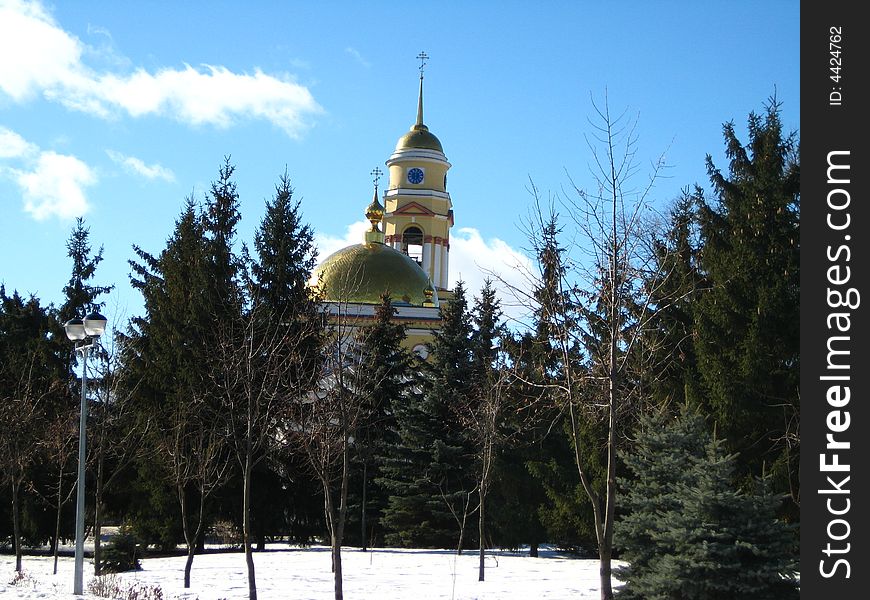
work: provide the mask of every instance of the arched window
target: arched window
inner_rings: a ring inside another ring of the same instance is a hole
[[[418,227],[412,226],[404,231],[402,237],[402,251],[420,265],[422,266],[423,242],[423,232]]]

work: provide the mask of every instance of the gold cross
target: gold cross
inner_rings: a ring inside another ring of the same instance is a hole
[[[418,58],[421,62],[419,69],[421,73],[421,77],[422,77],[424,68],[426,66],[429,56],[424,52],[426,51],[422,51],[418,54],[416,58]]]
[[[373,179],[375,187],[376,189],[378,186],[380,177],[384,174],[383,173],[377,166],[370,174],[372,175],[374,179]]]

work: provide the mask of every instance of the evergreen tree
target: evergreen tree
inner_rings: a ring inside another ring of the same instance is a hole
[[[82,318],[93,311],[102,309],[103,303],[99,301],[99,297],[110,292],[115,287],[89,284],[95,275],[98,265],[103,261],[103,247],[93,254],[89,239],[91,231],[84,226],[84,219],[79,216],[67,242],[68,257],[72,259],[72,268],[70,280],[63,290],[65,300],[59,311],[58,320],[62,323],[75,317]]]
[[[198,533],[205,525],[205,496],[213,491],[221,470],[213,468],[221,455],[221,422],[218,401],[210,383],[218,319],[227,314],[226,291],[220,291],[218,272],[230,273],[232,268],[215,265],[216,257],[223,255],[215,238],[230,239],[223,234],[209,238],[206,229],[207,220],[201,217],[192,199],[188,198],[164,250],[156,257],[134,246],[141,262],[130,262],[133,269],[132,285],[143,294],[146,316],[133,319],[130,336],[124,345],[124,363],[138,383],[136,399],[141,422],[147,424],[157,464],[144,464],[139,467],[152,480],[143,482],[155,507],[166,506],[165,496],[175,496],[180,509],[181,527],[189,552],[185,575],[185,587],[190,585],[190,572]]]
[[[631,476],[620,480],[625,493],[623,506],[625,514],[618,523],[616,534],[626,565],[615,573],[625,584],[618,594],[624,598],[679,598],[705,600],[741,598],[796,598],[796,540],[791,529],[776,518],[776,510],[782,497],[772,493],[766,481],[761,481],[757,489],[749,493],[738,490],[734,481],[735,456],[725,453],[723,441],[712,439],[701,416],[685,412],[676,419],[661,416],[648,418],[642,422],[634,452],[623,456]]]
[[[101,310],[105,304],[99,298],[111,292],[115,286],[95,285],[91,283],[103,258],[103,246],[94,253],[90,243],[90,230],[84,226],[84,219],[79,216],[67,242],[68,257],[72,260],[71,278],[63,290],[65,299],[57,314],[56,338],[59,345],[58,352],[62,356],[70,374],[68,392],[58,396],[54,422],[67,420],[70,411],[77,411],[79,384],[75,383],[74,367],[78,360],[78,352],[70,352],[69,343],[61,328],[66,321],[75,317],[82,318],[92,312]],[[95,544],[95,574],[100,575],[101,530],[101,503],[103,489],[102,470],[106,440],[102,437],[109,408],[106,402],[93,402],[90,409],[91,449],[92,460],[96,463],[96,485],[94,523],[96,533]],[[89,355],[97,362],[97,368],[89,371],[90,389],[99,397],[106,398],[101,392],[106,383],[102,379],[110,360],[105,344],[96,344]],[[60,499],[63,480],[61,475],[57,485]],[[62,502],[57,502],[58,513],[62,508]],[[93,369],[93,365],[85,365],[85,368]]]
[[[292,374],[286,384],[294,388],[312,380],[312,374],[319,369],[321,336],[311,334],[311,326],[322,326],[318,307],[306,286],[316,262],[317,252],[311,227],[303,222],[300,201],[293,199],[293,189],[286,170],[277,183],[274,196],[266,202],[265,214],[254,235],[255,256],[250,266],[251,278],[248,285],[252,306],[264,321],[286,327],[291,337],[300,339],[304,345],[295,347],[293,351],[305,356],[306,360],[299,362],[296,357],[287,357],[288,363],[299,364],[300,370]],[[261,492],[254,495],[252,521],[258,532],[267,521],[275,524],[277,516],[287,517],[279,528],[306,541],[311,534],[312,523],[321,523],[323,515],[319,486],[306,467],[303,458],[291,451],[267,457],[268,463],[259,462],[255,468],[254,477]],[[276,488],[267,493],[262,493],[262,486],[270,483]],[[277,483],[283,483],[283,491],[279,491]],[[300,394],[305,390],[295,390],[293,394]]]
[[[699,215],[702,250],[699,261],[707,290],[698,296],[695,315],[697,331],[696,350],[705,407],[715,416],[718,428],[732,451],[739,451],[739,473],[748,480],[767,471],[773,476],[777,490],[791,494],[791,515],[797,519],[799,436],[799,263],[800,171],[797,135],[783,133],[777,100],[772,98],[763,114],[751,113],[748,120],[748,142],[745,146],[739,141],[732,122],[723,127],[729,171],[724,175],[707,156],[707,169],[717,197],[712,204],[699,197]]]
[[[389,295],[384,294],[375,310],[375,323],[359,331],[355,338],[361,358],[357,372],[352,374],[356,393],[360,394],[366,406],[366,419],[359,428],[355,448],[355,459],[361,468],[357,487],[361,492],[352,496],[353,500],[358,500],[360,541],[361,548],[365,549],[369,540],[381,536],[380,517],[387,505],[387,496],[380,486],[370,486],[369,482],[381,480],[383,470],[383,462],[391,447],[398,442],[396,412],[402,404],[406,403],[411,379],[411,356],[402,345],[406,337],[405,326],[394,320],[395,310]],[[357,521],[351,516],[349,524]]]
[[[254,245],[257,255],[256,260],[251,267],[258,302],[267,306],[277,316],[289,307],[299,310],[299,304],[310,299],[307,282],[315,265],[317,256],[313,232],[310,226],[302,222],[300,202],[293,199],[293,191],[286,171],[276,185],[275,196],[266,203],[266,212],[254,238]]]
[[[51,316],[35,297],[24,299],[16,291],[8,297],[4,287],[0,284],[0,432],[0,482],[9,485],[12,503],[11,510],[13,524],[12,541],[16,557],[16,571],[21,571],[22,543],[25,536],[35,541],[39,539],[36,531],[28,531],[23,518],[29,514],[23,508],[25,501],[24,493],[34,476],[33,468],[41,458],[39,441],[44,432],[46,416],[52,413],[49,405],[58,388],[58,383],[64,381],[62,365],[51,341]]]
[[[383,483],[391,493],[388,507],[384,514],[384,522],[389,531],[387,543],[410,547],[452,547],[458,545],[461,550],[474,486],[470,470],[471,447],[460,428],[455,425],[455,409],[467,405],[472,377],[472,326],[463,284],[459,281],[454,290],[454,298],[441,306],[442,326],[431,344],[428,360],[418,364],[423,377],[419,380],[420,393],[411,395],[408,403],[396,410],[400,441],[384,467]]]
[[[692,192],[685,190],[670,209],[667,227],[663,235],[653,240],[655,272],[667,275],[656,285],[652,282],[651,300],[656,310],[641,340],[648,348],[651,359],[649,368],[642,373],[644,386],[648,391],[653,406],[673,405],[678,406],[688,401],[696,404],[701,396],[694,335],[695,328],[694,313],[697,298],[703,284],[698,264],[699,258],[697,204],[703,196],[702,190],[697,188]]]
[[[607,436],[602,424],[587,416],[571,418],[578,406],[566,406],[561,390],[575,394],[579,400],[581,390],[589,397],[594,386],[581,386],[590,366],[583,358],[584,342],[592,342],[591,336],[583,336],[582,326],[584,313],[568,280],[571,263],[566,249],[560,241],[563,231],[556,214],[552,212],[545,218],[540,212],[534,240],[540,274],[539,285],[532,291],[530,302],[534,308],[533,319],[534,331],[524,335],[511,353],[521,378],[530,385],[525,393],[531,402],[537,405],[545,430],[539,435],[542,452],[529,456],[526,466],[538,482],[544,495],[538,508],[539,518],[549,537],[563,547],[585,552],[598,543],[592,502],[586,485],[574,476],[578,471],[576,449],[582,449],[583,470],[588,484],[595,490],[604,490],[607,476],[607,454],[600,440]]]
[[[235,317],[241,312],[243,300],[241,292],[240,280],[244,275],[244,264],[234,250],[236,227],[241,217],[239,210],[239,197],[235,183],[232,178],[236,168],[227,156],[219,170],[219,177],[211,186],[210,193],[206,196],[202,219],[202,226],[205,238],[205,249],[210,278],[210,285],[208,289],[211,294],[209,301],[217,319]]]

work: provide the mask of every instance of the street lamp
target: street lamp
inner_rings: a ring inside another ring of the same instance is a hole
[[[88,351],[95,343],[97,338],[104,332],[107,322],[106,318],[94,311],[82,319],[74,318],[65,323],[64,327],[68,338],[75,342],[83,341],[75,349],[83,354],[82,383],[79,436],[78,478],[77,489],[75,562],[74,583],[74,594],[83,595],[84,524],[85,500],[86,427],[87,415],[86,390],[86,374]]]

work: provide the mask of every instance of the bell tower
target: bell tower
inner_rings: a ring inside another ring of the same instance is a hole
[[[423,120],[423,76],[428,56],[423,51],[416,57],[421,61],[416,123],[399,140],[393,153],[386,162],[389,172],[389,182],[383,196],[385,209],[384,219],[386,243],[409,256],[419,264],[437,290],[447,290],[449,261],[449,231],[453,224],[452,202],[446,187],[448,170],[451,166],[437,137],[429,131]]]

